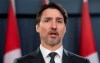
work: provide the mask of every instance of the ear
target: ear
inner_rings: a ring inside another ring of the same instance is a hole
[[[36,26],[36,30],[39,34],[39,24],[37,24]]]

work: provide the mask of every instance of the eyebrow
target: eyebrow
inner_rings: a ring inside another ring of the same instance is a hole
[[[44,20],[47,20],[45,19],[50,20],[53,18],[51,17],[45,17]],[[61,17],[57,17],[56,20],[65,20]]]
[[[59,17],[57,17],[57,20],[65,20],[63,18]]]
[[[53,17],[46,17],[43,19],[51,19]],[[58,19],[62,19],[64,18],[58,17],[56,18]]]
[[[49,17],[46,17],[43,19],[48,19],[49,20],[53,18]]]

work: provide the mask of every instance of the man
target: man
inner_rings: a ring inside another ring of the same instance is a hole
[[[66,12],[65,11],[59,4],[55,3],[50,3],[46,5],[44,5],[42,6],[39,11],[37,15],[36,27],[36,31],[38,32],[40,36],[41,42],[39,49],[38,49],[34,52],[31,53],[27,55],[22,57],[15,60],[15,63],[89,63],[89,61],[87,59],[72,53],[67,51],[63,48],[62,41],[64,35],[66,31],[66,26],[68,17]]]

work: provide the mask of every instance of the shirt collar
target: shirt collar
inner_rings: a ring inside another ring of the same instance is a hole
[[[49,50],[45,48],[41,45],[40,44],[40,49],[44,58],[46,58],[50,52],[51,52],[53,52]],[[59,55],[58,56],[62,58],[63,50],[63,46],[62,46],[55,51],[52,51],[55,52]]]
[[[58,56],[62,58],[63,50],[63,46],[62,46],[55,51],[53,52],[55,52],[59,55]]]
[[[51,51],[45,48],[41,45],[40,44],[40,49],[44,58],[46,58]]]

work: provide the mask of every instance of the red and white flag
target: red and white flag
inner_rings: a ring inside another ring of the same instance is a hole
[[[3,63],[13,63],[14,59],[20,57],[21,55],[20,42],[18,28],[16,18],[15,7],[14,2],[15,4],[14,0],[10,0],[10,5],[8,15],[7,27],[6,32],[6,38],[5,43],[4,54],[4,58]]]
[[[81,21],[81,25],[80,36],[80,55],[89,59],[91,63],[99,63],[98,55],[96,50],[95,41],[92,28],[92,25],[89,13],[88,2],[87,0],[83,0],[82,9],[82,15],[81,19],[82,17]]]
[[[49,2],[49,0],[43,0],[43,5],[50,3]]]

